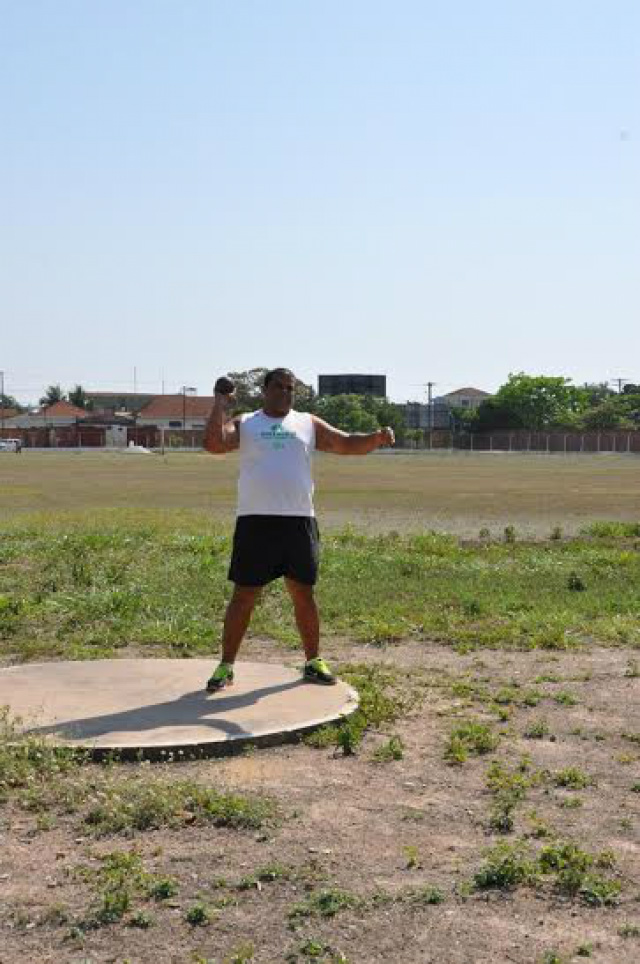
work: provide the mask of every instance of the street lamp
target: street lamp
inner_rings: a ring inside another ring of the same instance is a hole
[[[191,395],[195,395],[197,391],[196,387],[190,386],[182,385],[182,411],[183,433],[183,445],[186,431],[186,402],[187,392]]]

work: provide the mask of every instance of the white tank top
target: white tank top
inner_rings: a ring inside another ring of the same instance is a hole
[[[311,460],[315,445],[315,426],[311,415],[292,410],[284,417],[272,418],[260,411],[240,416],[240,471],[238,485],[238,515],[314,516],[313,495],[314,487],[311,469]]]

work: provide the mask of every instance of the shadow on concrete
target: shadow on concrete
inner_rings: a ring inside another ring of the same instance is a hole
[[[251,738],[253,734],[238,724],[224,718],[226,713],[251,705],[272,694],[308,686],[302,678],[288,682],[256,689],[246,693],[234,695],[227,692],[213,695],[201,690],[187,693],[174,700],[104,715],[63,721],[42,727],[25,728],[29,733],[43,735],[52,734],[74,740],[94,739],[115,732],[141,733],[161,727],[180,727],[207,726],[231,738],[244,737]]]

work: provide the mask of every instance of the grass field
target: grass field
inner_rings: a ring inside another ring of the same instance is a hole
[[[553,527],[561,526],[568,535],[591,521],[604,518],[633,521],[640,519],[640,460],[632,456],[552,456],[395,453],[356,458],[319,456],[316,461],[317,505],[322,524],[334,529],[350,523],[377,531],[421,531],[430,528],[475,538],[482,527],[488,527],[496,534],[511,524],[527,535],[547,536]],[[18,456],[8,453],[0,455],[0,519],[31,511],[71,511],[112,507],[179,509],[210,513],[216,519],[229,520],[233,514],[238,457],[182,454],[144,457],[118,454],[26,453]]]
[[[587,957],[600,964],[636,964],[640,957],[640,507],[634,458],[388,455],[359,460],[320,459],[317,472],[324,531],[320,595],[325,653],[361,693],[362,709],[348,722],[319,732],[299,746],[267,749],[224,760],[152,765],[92,764],[17,733],[9,716],[0,719],[0,961],[271,964],[574,964]],[[27,453],[0,459],[0,664],[33,659],[215,654],[225,605],[235,460],[197,456],[148,457]],[[264,594],[242,656],[267,662],[299,661],[288,599],[276,585]]]

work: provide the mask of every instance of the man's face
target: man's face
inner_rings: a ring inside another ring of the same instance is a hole
[[[287,415],[291,409],[293,402],[295,386],[295,380],[292,376],[284,375],[275,375],[263,390],[264,402],[263,408],[268,415],[279,417],[283,417]]]

